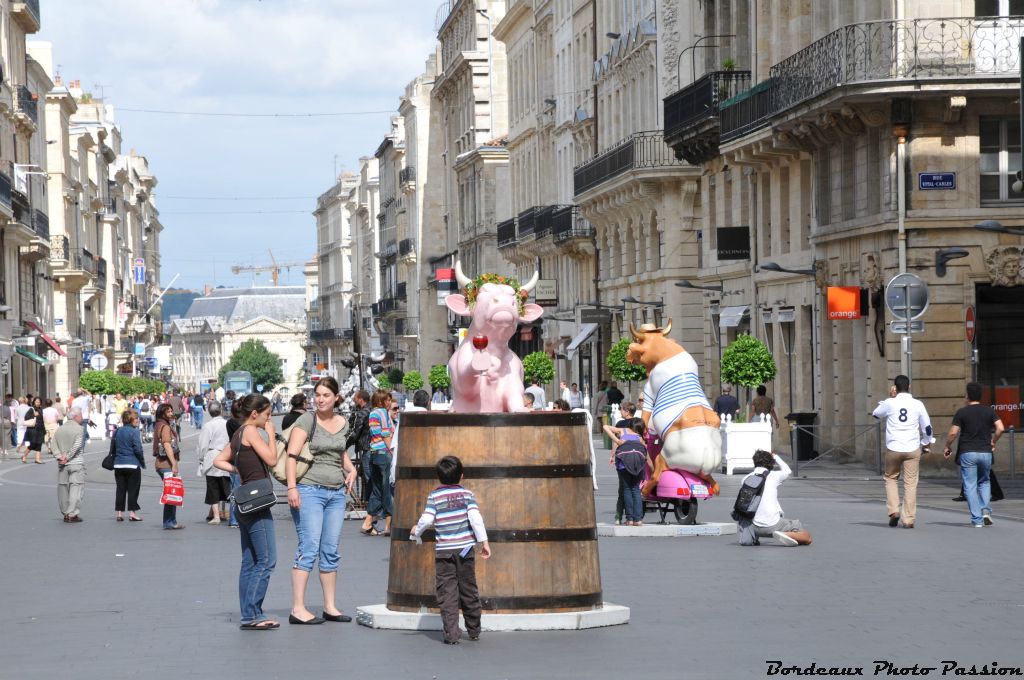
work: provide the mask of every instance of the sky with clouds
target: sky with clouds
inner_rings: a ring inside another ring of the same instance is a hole
[[[41,0],[42,30],[29,40],[49,40],[63,81],[80,80],[83,88],[113,104],[125,146],[146,156],[159,183],[156,192],[164,230],[161,243],[163,285],[180,273],[174,286],[201,289],[202,285],[247,285],[253,281],[252,274],[230,274],[232,264],[268,264],[270,248],[279,263],[308,261],[316,249],[314,210],[316,197],[333,184],[336,170],[358,170],[358,157],[372,154],[389,128],[389,112],[395,112],[405,85],[419,74],[435,44],[434,21],[438,0],[63,0]],[[167,114],[153,111],[224,113],[299,114],[370,112],[357,115],[294,117],[250,117]],[[282,272],[282,282],[302,283],[302,267]],[[257,284],[270,285],[270,275],[256,275]]]

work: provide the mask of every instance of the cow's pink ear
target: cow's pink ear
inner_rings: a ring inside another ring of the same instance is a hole
[[[520,320],[525,323],[531,322],[541,317],[543,313],[543,308],[540,306],[532,303],[524,305],[524,312]]]
[[[445,297],[445,305],[455,314],[461,316],[468,316],[472,314],[467,303],[465,296],[461,294],[451,294]]]

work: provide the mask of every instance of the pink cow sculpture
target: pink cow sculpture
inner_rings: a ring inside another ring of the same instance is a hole
[[[475,291],[475,302],[466,294],[450,294],[445,299],[447,307],[457,315],[472,317],[467,336],[455,351],[448,364],[452,391],[452,411],[465,413],[520,412],[527,410],[523,401],[524,385],[523,381],[524,373],[522,362],[508,347],[508,341],[516,331],[519,323],[529,323],[542,316],[543,308],[535,304],[526,304],[522,301],[538,281],[539,276],[536,272],[531,280],[517,290],[508,285],[486,282],[476,290],[474,281],[463,273],[460,262],[456,262],[455,273],[459,288],[468,293],[470,284]]]

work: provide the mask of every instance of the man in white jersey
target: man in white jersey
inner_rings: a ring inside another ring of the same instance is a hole
[[[682,469],[697,475],[707,482],[712,493],[717,495],[720,489],[710,473],[721,465],[721,441],[719,417],[711,408],[698,378],[696,361],[679,344],[667,337],[671,329],[671,319],[661,330],[652,324],[643,324],[639,329],[629,326],[634,342],[630,344],[627,356],[630,362],[645,365],[649,378],[644,389],[642,417],[647,427],[655,431],[664,443],[651,477],[643,489],[645,494],[655,486],[661,473],[667,469]]]
[[[889,390],[890,398],[880,402],[872,414],[877,419],[885,418],[886,436],[886,449],[884,478],[890,527],[896,527],[902,518],[903,527],[913,528],[916,514],[916,493],[921,453],[929,453],[929,445],[935,442],[929,417],[924,404],[910,395],[910,379],[904,375],[898,375]],[[898,484],[901,473],[903,478],[904,495],[901,507]]]

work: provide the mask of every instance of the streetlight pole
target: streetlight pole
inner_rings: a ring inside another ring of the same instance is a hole
[[[730,38],[735,37],[735,34],[717,34],[715,35],[702,36],[691,45],[685,48],[681,51],[677,60],[677,84],[681,90],[680,71],[681,58],[687,51],[691,51],[691,62],[692,78],[691,83],[696,81],[695,51],[699,47],[710,48],[719,47],[719,45],[700,45],[703,40],[722,38]]]

